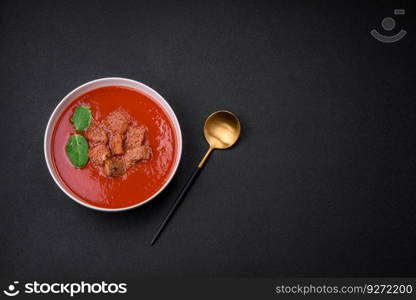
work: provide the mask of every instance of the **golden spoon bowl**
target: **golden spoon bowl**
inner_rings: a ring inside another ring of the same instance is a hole
[[[210,146],[216,149],[225,149],[230,147],[236,142],[239,137],[241,130],[240,123],[237,117],[232,113],[228,111],[217,111],[208,117],[205,123],[204,130],[204,134],[207,141]]]
[[[200,168],[201,168],[210,154],[214,149],[225,149],[230,147],[234,145],[238,139],[240,135],[241,131],[241,127],[240,122],[236,115],[231,112],[222,110],[212,113],[207,119],[204,126],[204,135],[209,145],[208,151],[202,159],[198,166]]]

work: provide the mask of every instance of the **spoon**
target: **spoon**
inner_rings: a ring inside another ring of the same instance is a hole
[[[179,195],[171,207],[151,242],[150,245],[154,244],[169,221],[194,181],[213,150],[218,149],[225,149],[234,145],[240,136],[241,128],[239,120],[236,115],[231,112],[222,110],[212,113],[205,122],[204,129],[204,135],[209,145],[209,148],[181,191]]]

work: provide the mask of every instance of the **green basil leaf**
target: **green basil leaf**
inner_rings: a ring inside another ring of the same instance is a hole
[[[84,106],[78,106],[75,110],[75,111],[71,119],[75,129],[81,131],[81,130],[85,130],[90,124],[92,118],[91,111],[88,107]]]
[[[72,134],[69,138],[65,148],[66,152],[67,155],[72,164],[77,168],[81,168],[85,166],[85,165],[88,161],[88,143],[86,139],[81,135],[77,134]]]

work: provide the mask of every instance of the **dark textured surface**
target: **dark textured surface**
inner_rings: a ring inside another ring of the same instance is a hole
[[[0,1],[1,146],[0,227],[0,278],[131,278],[149,276],[416,276],[415,125],[415,12],[410,9],[410,2],[318,1],[176,1]],[[121,76],[144,82],[160,92],[175,110],[183,130],[184,152],[177,176],[162,195],[144,207],[123,214],[107,214],[91,211],[73,202],[60,191],[49,175],[43,156],[43,133],[52,110],[64,95],[84,82],[107,76]],[[205,116],[218,109],[232,109],[241,119],[244,128],[241,140],[233,150],[214,153],[174,218],[154,248],[148,245],[159,223],[207,147],[201,134]],[[371,37],[368,30],[379,27],[383,17],[392,15],[393,8],[408,8],[405,16],[394,18],[410,33],[398,44],[382,44]]]

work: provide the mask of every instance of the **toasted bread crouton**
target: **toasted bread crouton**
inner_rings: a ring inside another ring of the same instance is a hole
[[[110,152],[107,146],[103,144],[98,144],[98,145],[91,148],[90,147],[89,153],[88,155],[91,162],[96,165],[101,166],[102,166],[105,160],[109,157],[110,157]]]
[[[108,138],[106,130],[104,128],[100,122],[93,120],[92,119],[91,123],[85,132],[85,138],[92,144],[105,144],[108,142]]]
[[[147,146],[140,146],[138,147],[132,148],[127,150],[123,158],[127,169],[131,167],[136,163],[143,160],[149,159],[152,153],[151,147]]]
[[[126,145],[126,149],[129,149],[137,147],[143,145],[145,137],[146,131],[145,127],[139,126],[129,126],[128,131],[127,129]]]
[[[126,172],[126,168],[124,162],[121,158],[113,158],[115,157],[105,160],[104,165],[103,172],[104,170],[105,175],[113,177],[114,176],[121,176],[125,174]]]
[[[124,153],[123,144],[123,136],[120,134],[115,134],[111,136],[110,143],[110,147],[112,151],[113,154],[117,155],[121,155]]]
[[[104,121],[109,131],[114,134],[123,134],[126,132],[131,121],[131,118],[129,114],[125,111],[121,109],[117,109],[109,114]]]

